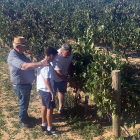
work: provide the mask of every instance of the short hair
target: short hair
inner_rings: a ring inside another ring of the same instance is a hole
[[[66,51],[67,52],[71,52],[72,48],[70,44],[66,43],[64,43],[61,48],[61,49]]]
[[[50,56],[51,54],[56,55],[58,52],[55,48],[51,47],[48,46],[45,50],[44,54],[47,56]]]

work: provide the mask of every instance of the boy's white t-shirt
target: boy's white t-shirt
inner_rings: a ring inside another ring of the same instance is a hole
[[[53,81],[53,70],[52,66],[46,66],[42,67],[38,67],[37,70],[37,91],[41,90],[46,92],[50,92],[48,88],[46,87],[45,82],[45,78],[50,78],[50,82],[53,90],[54,90],[53,87],[54,86]]]
[[[62,74],[65,74],[63,75],[67,76],[67,72],[70,64],[72,62],[73,56],[73,52],[71,52],[71,56],[70,54],[69,58],[65,58],[61,55],[60,50],[60,49],[56,51],[58,51],[58,55],[57,55],[52,63],[51,63],[53,67],[54,72],[53,73],[53,78],[55,82],[57,82],[64,81],[62,79],[58,77],[55,71],[56,70],[61,70]]]

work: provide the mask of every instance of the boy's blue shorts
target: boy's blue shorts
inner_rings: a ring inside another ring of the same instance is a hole
[[[54,87],[55,95],[57,91],[62,93],[66,93],[67,91],[67,82],[65,81],[55,82],[54,80]]]
[[[55,105],[55,101],[51,102],[53,101],[51,101],[52,97],[50,92],[46,92],[41,90],[39,90],[40,96],[41,94],[42,102],[42,106],[46,106],[48,110],[49,109],[52,109],[56,107]]]

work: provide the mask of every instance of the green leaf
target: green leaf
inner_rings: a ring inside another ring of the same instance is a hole
[[[102,113],[99,109],[97,112],[98,117],[101,118],[103,117]]]
[[[94,46],[94,42],[92,42],[91,46],[91,50]]]
[[[86,73],[83,73],[83,77],[85,78],[86,77]]]

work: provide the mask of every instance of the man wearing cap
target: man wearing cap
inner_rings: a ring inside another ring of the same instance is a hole
[[[61,48],[58,50],[58,54],[55,58],[55,59],[52,63],[54,69],[54,73],[53,77],[54,81],[54,88],[55,92],[58,91],[59,108],[58,114],[59,113],[64,113],[63,102],[64,104],[64,96],[67,90],[67,82],[69,82],[72,87],[76,87],[77,85],[72,83],[67,77],[67,73],[68,71],[70,75],[73,76],[72,69],[72,62],[73,54],[71,45],[67,43],[66,43],[64,44],[63,44]]]
[[[7,61],[9,66],[10,72],[10,76],[14,91],[19,99],[19,124],[23,127],[28,128],[30,127],[28,123],[29,119],[28,113],[27,112],[29,104],[30,94],[32,87],[31,83],[35,80],[34,69],[40,66],[44,66],[47,65],[47,60],[43,60],[42,62],[33,62],[33,63],[25,56],[23,52],[26,50],[26,46],[27,44],[24,37],[20,36],[16,37],[15,36],[13,43],[13,48],[10,52]]]

